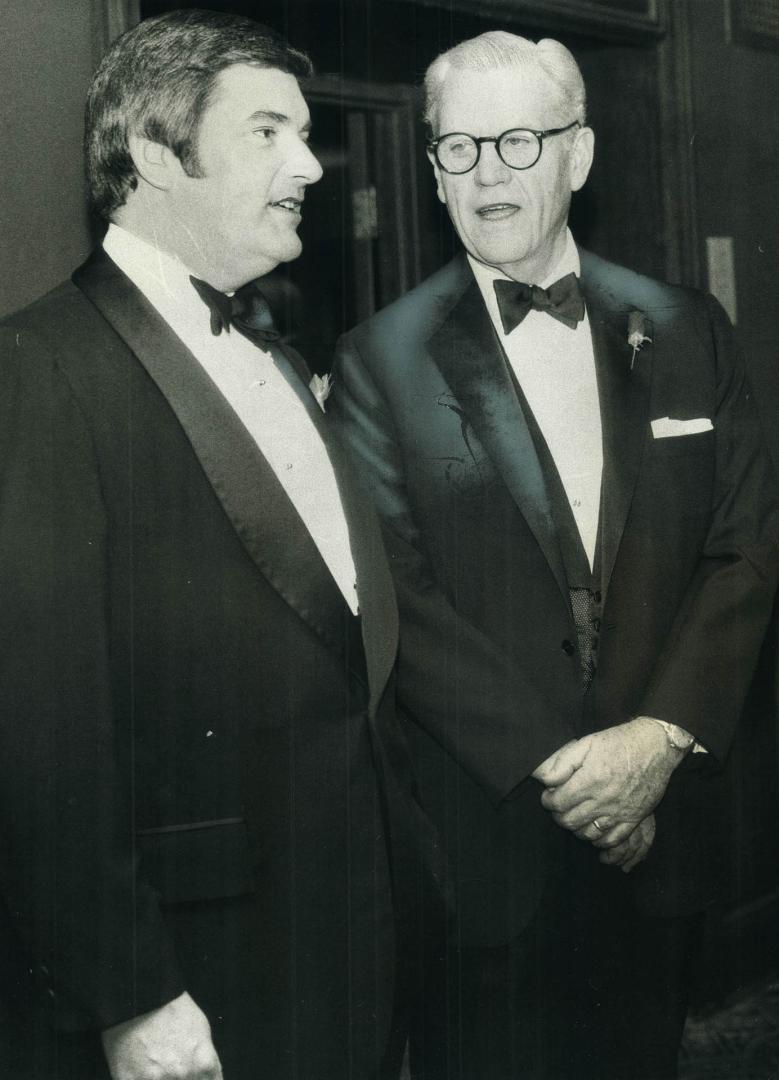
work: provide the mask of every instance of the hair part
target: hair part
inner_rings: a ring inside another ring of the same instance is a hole
[[[553,39],[543,39],[536,43],[528,39],[503,31],[490,31],[462,42],[437,57],[428,68],[424,80],[425,100],[424,119],[435,136],[445,81],[450,72],[461,70],[484,72],[502,69],[536,69],[552,83],[560,95],[561,120],[576,120],[583,126],[586,122],[586,92],[581,72],[571,52],[561,43]]]
[[[201,176],[197,150],[197,138],[200,123],[221,71],[237,64],[276,69],[302,79],[314,72],[309,56],[290,47],[283,38],[270,29],[247,17],[200,10],[179,11],[146,20],[119,37],[111,46],[96,71],[87,96],[85,127],[85,154],[88,189],[93,210],[108,220],[138,186],[138,176],[129,150],[129,136],[141,136],[170,148],[190,176]]]

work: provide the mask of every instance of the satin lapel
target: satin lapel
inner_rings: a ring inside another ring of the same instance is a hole
[[[106,255],[99,251],[72,278],[142,364],[172,408],[222,506],[247,551],[261,572],[298,615],[334,648],[343,649],[343,598],[306,528],[270,466],[211,379],[153,307]]]
[[[377,517],[368,496],[363,492],[345,449],[331,428],[324,413],[308,387],[308,369],[299,354],[289,346],[281,346],[273,351],[277,365],[303,401],[316,428],[326,447],[333,466],[348,528],[355,567],[360,608],[362,637],[365,650],[370,689],[371,707],[376,708],[395,660],[398,641],[398,619],[394,589],[386,558]]]
[[[602,593],[605,599],[630,507],[639,471],[649,417],[653,349],[650,342],[644,343],[631,368],[632,348],[627,341],[627,324],[630,309],[593,275],[587,273],[586,256],[582,253],[582,286],[592,331],[601,413],[604,464],[602,481],[601,518]]]
[[[469,424],[490,456],[543,551],[567,605],[569,596],[564,567],[552,515],[551,504],[533,440],[512,384],[505,359],[477,284],[472,279],[446,320],[428,341],[428,349],[465,413]]]

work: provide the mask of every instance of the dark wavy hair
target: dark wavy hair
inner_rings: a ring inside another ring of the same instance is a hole
[[[197,151],[198,127],[219,73],[235,63],[282,70],[300,79],[312,75],[313,67],[307,55],[292,48],[277,33],[247,17],[200,10],[176,11],[143,21],[114,42],[97,69],[88,92],[85,125],[85,155],[88,187],[93,210],[108,220],[139,182],[127,144],[131,133],[165,145],[175,153],[190,176],[201,175]]]

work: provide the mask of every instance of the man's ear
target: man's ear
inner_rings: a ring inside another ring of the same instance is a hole
[[[594,156],[594,133],[590,127],[582,127],[576,132],[574,144],[571,151],[570,160],[570,169],[571,191],[577,191],[584,185],[590,170]]]
[[[436,182],[436,189],[439,200],[446,206],[446,198],[441,178],[441,171],[437,163],[434,152],[428,148],[426,152],[429,160],[433,168]]]
[[[182,172],[181,163],[175,154],[166,146],[138,135],[128,135],[128,145],[135,169],[139,176],[153,187],[162,190],[169,190]]]

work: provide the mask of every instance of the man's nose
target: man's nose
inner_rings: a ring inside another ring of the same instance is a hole
[[[300,138],[293,164],[293,173],[296,178],[307,184],[315,183],[322,178],[323,170],[318,160],[306,142]]]
[[[499,156],[496,142],[482,142],[480,156],[474,170],[476,182],[484,186],[492,186],[509,180],[512,172]]]

